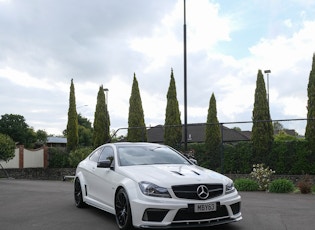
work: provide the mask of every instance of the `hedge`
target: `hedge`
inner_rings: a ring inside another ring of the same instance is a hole
[[[274,141],[271,152],[259,157],[254,155],[252,149],[252,142],[241,142],[234,144],[224,144],[223,149],[223,154],[221,154],[224,169],[224,173],[241,174],[247,174],[251,172],[254,164],[263,163],[273,169],[278,174],[291,175],[308,174],[315,175],[315,152],[313,155],[308,149],[308,143],[304,140],[295,140],[291,141]],[[188,146],[194,150],[196,159],[199,163],[199,165],[207,167],[211,159],[208,158],[203,144],[194,144]],[[263,162],[258,162],[258,159],[262,159]],[[219,169],[213,169],[215,170],[222,171]]]

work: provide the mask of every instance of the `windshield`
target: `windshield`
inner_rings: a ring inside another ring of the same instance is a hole
[[[141,165],[164,164],[187,164],[187,165],[191,164],[187,159],[175,151],[167,147],[161,146],[118,146],[118,157],[120,166]]]

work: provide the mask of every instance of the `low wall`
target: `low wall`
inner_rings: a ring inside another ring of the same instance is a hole
[[[75,174],[75,168],[35,168],[13,169],[6,169],[4,170],[0,168],[0,178],[4,178],[7,177],[7,176],[5,172],[6,171],[11,178],[20,179],[43,180],[63,180],[64,176],[74,176]],[[305,176],[303,175],[274,175],[273,174],[272,179],[276,179],[283,178],[289,179],[296,184]],[[225,175],[227,176],[234,180],[240,178],[250,178],[250,174],[229,174]],[[313,180],[313,184],[315,184],[315,175],[310,175],[311,179]]]
[[[57,168],[34,168],[14,169],[5,169],[5,172],[4,170],[0,168],[0,178],[2,178],[7,177],[7,173],[8,174],[10,178],[19,179],[41,180],[62,180],[64,176],[74,176],[75,174],[75,168],[61,168],[63,169]]]

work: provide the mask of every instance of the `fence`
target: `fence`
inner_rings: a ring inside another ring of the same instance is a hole
[[[219,125],[220,127],[222,143],[230,143],[242,141],[249,141],[251,138],[251,133],[253,121],[242,121],[238,122],[225,122],[213,124],[201,123],[187,124],[187,143],[203,143],[205,138],[205,132],[206,126]],[[129,130],[133,129],[137,129],[141,130],[142,138],[138,141],[143,141],[147,139],[148,142],[164,143],[164,130],[166,126],[160,125],[152,127],[137,127],[121,128],[117,129],[113,135],[112,139],[115,137],[120,140],[125,140],[126,134]],[[305,137],[304,136],[307,118],[302,118],[300,119],[288,119],[274,120],[254,121],[257,122],[272,122],[274,125],[274,129],[276,135],[281,131],[285,132],[289,135],[295,136],[301,138]],[[185,127],[181,124],[182,128],[183,137],[181,141],[181,144],[185,143],[184,130]],[[168,127],[179,127],[174,125],[172,126],[167,126]],[[146,139],[144,135],[148,135]]]
[[[44,168],[48,167],[48,148],[45,146],[41,148],[33,150],[31,150],[25,149],[23,145],[22,145],[15,149],[15,154],[14,158],[7,162],[1,162],[2,167],[5,169],[11,168],[13,169],[34,168]]]

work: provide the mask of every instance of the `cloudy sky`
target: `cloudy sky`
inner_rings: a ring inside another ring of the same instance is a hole
[[[164,124],[167,92],[169,84],[171,69],[173,69],[176,82],[177,92],[183,123],[184,119],[183,46],[183,0],[53,0],[0,0],[0,115],[9,114],[18,114],[24,116],[27,124],[36,130],[41,129],[45,130],[50,134],[60,135],[66,127],[70,86],[71,79],[74,79],[77,111],[93,122],[98,89],[101,84],[108,89],[108,104],[112,129],[127,127],[128,119],[129,100],[134,72],[138,81],[147,126],[160,124]],[[187,71],[188,123],[205,123],[211,94],[215,93],[219,122],[251,121],[255,87],[258,70],[271,70],[269,77],[270,107],[272,119],[306,118],[307,92],[308,79],[315,50],[315,2],[311,0],[235,0],[186,0],[187,48]],[[283,126],[304,131],[293,122],[287,122]]]

